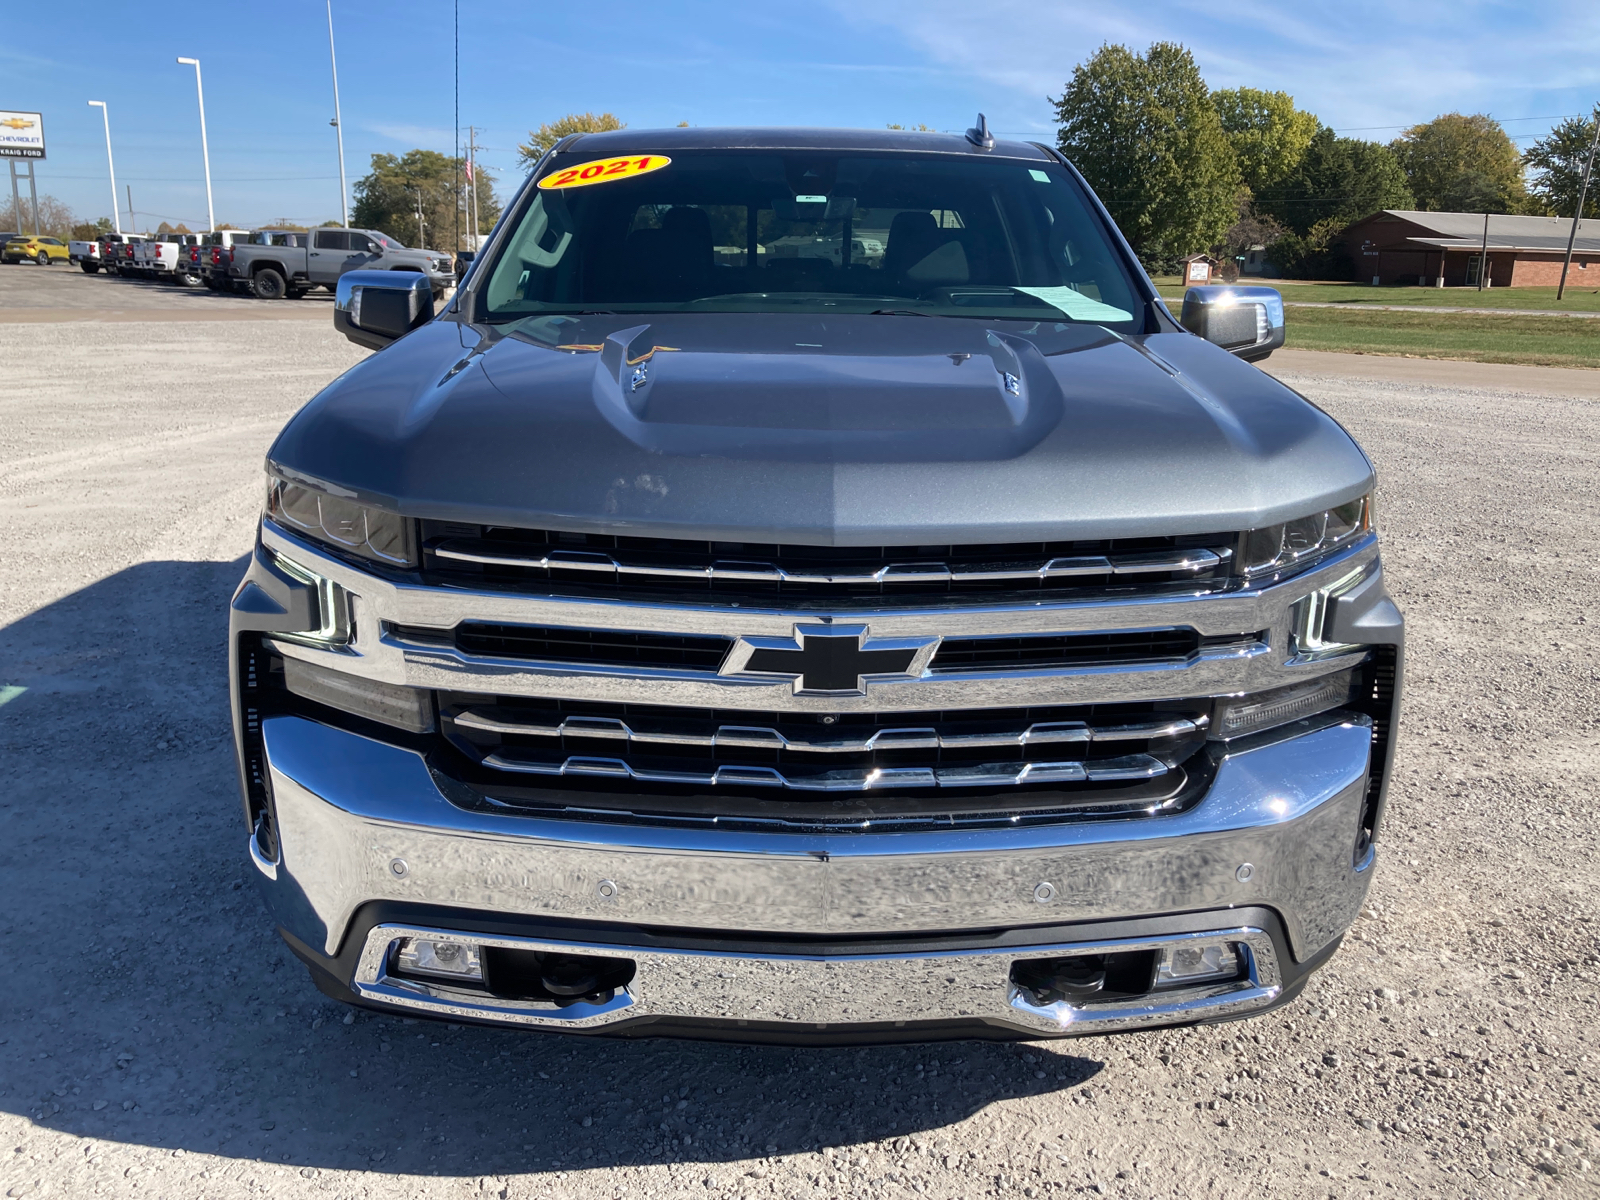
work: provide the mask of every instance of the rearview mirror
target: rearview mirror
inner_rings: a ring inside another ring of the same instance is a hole
[[[428,277],[418,272],[353,270],[345,273],[338,278],[334,316],[335,327],[354,343],[375,350],[381,349],[434,317],[433,295]]]
[[[1280,293],[1271,287],[1203,286],[1186,289],[1179,323],[1191,332],[1225,349],[1246,361],[1258,361],[1284,345],[1285,336],[1284,304]]]

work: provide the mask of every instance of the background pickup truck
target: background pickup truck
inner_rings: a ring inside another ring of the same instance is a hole
[[[80,266],[85,273],[93,274],[100,270],[102,263],[102,248],[100,240],[70,240],[68,244],[69,248],[69,262]]]
[[[174,280],[185,286],[193,286],[201,281],[195,262],[191,262],[189,250],[199,244],[199,235],[167,233],[136,245],[133,257],[134,273],[146,278]]]
[[[197,264],[201,278],[209,290],[224,290],[230,287],[228,271],[232,261],[234,247],[246,244],[254,236],[252,231],[227,229],[213,231],[202,236],[198,250]]]
[[[262,299],[297,298],[316,286],[333,287],[344,272],[355,269],[421,272],[425,275],[436,298],[456,282],[451,256],[437,251],[410,250],[378,231],[323,228],[306,233],[263,231],[249,244],[235,247],[228,273],[233,282],[246,284],[255,296]]]

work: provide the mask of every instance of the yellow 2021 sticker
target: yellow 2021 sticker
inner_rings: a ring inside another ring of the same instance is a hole
[[[663,155],[640,155],[598,160],[563,169],[540,179],[537,186],[542,189],[565,189],[615,181],[651,172],[668,166],[672,159]]]

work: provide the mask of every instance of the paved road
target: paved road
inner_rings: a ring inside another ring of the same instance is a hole
[[[263,452],[277,427],[318,387],[362,356],[320,323],[254,321],[207,326],[182,323],[0,325],[0,875],[7,917],[0,931],[0,1192],[8,1196],[390,1198],[676,1197],[1467,1196],[1590,1194],[1600,1143],[1600,1023],[1597,1019],[1600,658],[1594,634],[1600,409],[1592,400],[1503,387],[1487,390],[1300,372],[1286,377],[1362,437],[1384,476],[1379,510],[1392,582],[1412,621],[1409,692],[1393,801],[1373,894],[1353,936],[1297,1004],[1266,1019],[1222,1027],[1048,1043],[793,1051],[690,1043],[581,1041],[358,1015],[323,1000],[272,933],[250,885],[226,724],[223,610],[251,541]],[[225,388],[193,370],[221,356],[230,364]]]

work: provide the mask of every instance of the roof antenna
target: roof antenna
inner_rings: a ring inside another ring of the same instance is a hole
[[[993,135],[988,129],[985,115],[979,112],[976,126],[967,130],[965,136],[967,140],[979,148],[990,149],[995,146],[995,139]]]

